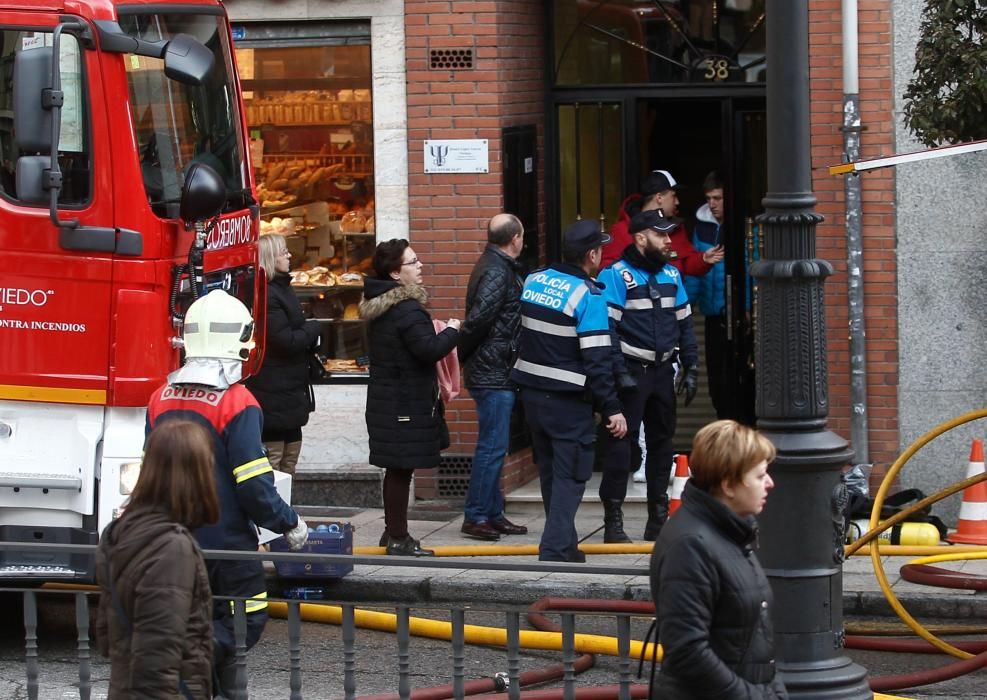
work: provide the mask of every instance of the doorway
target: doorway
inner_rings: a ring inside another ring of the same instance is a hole
[[[682,91],[649,90],[620,92],[598,91],[592,101],[559,101],[553,109],[557,127],[556,166],[555,230],[560,231],[575,218],[599,218],[604,229],[616,222],[623,197],[638,191],[640,180],[653,169],[669,170],[682,187],[678,214],[692,237],[698,211],[705,203],[703,183],[709,171],[717,171],[724,185],[724,212],[720,235],[726,254],[722,270],[724,283],[719,289],[723,303],[720,318],[707,322],[697,298],[691,301],[700,357],[700,387],[696,400],[687,408],[679,406],[675,448],[688,451],[695,431],[719,416],[754,423],[753,327],[756,322],[757,290],[748,274],[751,263],[760,256],[756,220],[766,189],[766,122],[764,93],[735,95],[738,91],[727,88],[700,96]],[[715,408],[710,395],[710,382],[721,386]],[[710,328],[710,352],[706,352],[707,332]],[[715,366],[707,366],[707,356]]]
[[[639,99],[637,105],[638,149],[637,182],[652,169],[667,169],[682,186],[678,214],[691,234],[696,229],[697,217],[705,204],[704,182],[708,174],[715,171],[723,185],[724,213],[719,233],[726,254],[722,268],[714,268],[702,285],[704,292],[691,296],[693,319],[700,351],[700,393],[688,408],[679,405],[677,445],[685,448],[698,428],[717,418],[731,418],[753,425],[754,416],[753,328],[756,290],[749,275],[750,264],[759,257],[756,220],[766,189],[766,125],[764,100],[757,98],[740,99],[722,97],[697,99]],[[723,284],[715,283],[711,277],[718,275]]]

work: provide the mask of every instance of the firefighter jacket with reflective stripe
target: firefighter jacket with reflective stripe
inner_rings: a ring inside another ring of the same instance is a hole
[[[275,490],[273,470],[267,458],[261,439],[262,413],[256,400],[242,384],[235,384],[223,391],[200,385],[165,385],[153,393],[147,410],[147,432],[162,421],[174,418],[188,419],[202,424],[213,437],[214,445],[216,485],[221,511],[219,523],[201,528],[194,533],[202,549],[225,549],[255,551],[258,543],[256,526],[261,526],[278,533],[284,533],[297,525],[298,517]]]
[[[606,303],[599,286],[578,267],[565,263],[533,272],[525,281],[521,297],[521,327],[518,357],[511,373],[511,379],[520,386],[551,391],[589,393],[597,410],[609,417],[622,411],[616,395],[612,362],[612,348]]]
[[[621,259],[600,273],[599,280],[604,286],[604,294],[623,356],[644,363],[659,364],[671,358],[677,347],[683,366],[698,365],[698,353],[688,297],[679,272],[668,263],[652,271],[644,268],[648,263],[635,248],[629,248]]]

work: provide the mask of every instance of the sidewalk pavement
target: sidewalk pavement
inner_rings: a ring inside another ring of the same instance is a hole
[[[586,573],[475,570],[467,568],[387,567],[387,556],[381,556],[381,565],[356,565],[352,573],[340,580],[310,584],[326,586],[328,599],[362,602],[447,603],[472,603],[476,605],[529,604],[545,596],[637,600],[650,600],[648,575],[649,554],[589,554],[585,565],[566,565],[585,569]],[[487,543],[463,536],[460,531],[463,520],[461,512],[413,509],[409,517],[409,532],[422,541],[422,546],[537,545],[546,520],[536,482],[508,495],[506,515],[511,521],[528,527],[528,535],[502,537],[499,542]],[[987,615],[987,596],[970,591],[931,588],[904,581],[899,574],[900,567],[915,557],[886,557],[881,557],[891,588],[909,612],[918,617],[964,618]],[[867,550],[845,562],[843,568],[843,603],[845,615],[893,615],[875,576]],[[310,527],[329,521],[350,522],[354,528],[354,547],[376,547],[384,528],[383,509],[362,509],[345,517],[317,515],[321,509],[300,508]],[[598,473],[588,485],[576,519],[576,529],[583,544],[603,544],[601,505],[597,499]],[[638,544],[647,544],[641,539],[646,519],[643,484],[632,485],[624,511],[625,532]],[[951,562],[939,565],[950,570],[987,575],[987,560]],[[537,555],[469,558],[461,561],[537,562]],[[640,569],[640,575],[619,575],[594,572],[600,566]]]

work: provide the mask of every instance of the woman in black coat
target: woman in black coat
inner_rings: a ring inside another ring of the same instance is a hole
[[[290,285],[290,256],[283,236],[272,234],[261,237],[259,243],[260,263],[268,279],[266,347],[263,363],[258,373],[245,382],[263,410],[263,439],[272,468],[294,474],[302,444],[302,430],[315,406],[309,378],[309,360],[321,330],[319,322],[305,319],[298,299]]]
[[[407,533],[407,510],[413,469],[438,467],[441,450],[449,445],[437,380],[436,363],[455,348],[461,321],[450,319],[445,329],[437,334],[426,308],[427,294],[422,285],[422,264],[406,240],[394,239],[378,244],[373,259],[375,277],[366,278],[360,316],[369,322],[369,347],[370,367],[366,418],[369,437],[370,463],[385,469],[383,488],[385,531],[380,543],[392,555],[425,556],[433,554]]]
[[[656,687],[650,696],[670,700],[698,700],[703,698],[760,699],[785,699],[788,695],[775,667],[771,616],[772,592],[755,553],[757,528],[754,516],[761,512],[773,482],[766,469],[775,456],[775,447],[757,431],[730,420],[721,420],[704,427],[695,435],[691,457],[691,477],[684,490],[682,507],[669,519],[659,535],[650,563],[651,591],[656,607],[658,635],[664,654]]]

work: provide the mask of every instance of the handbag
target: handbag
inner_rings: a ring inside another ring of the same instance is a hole
[[[310,383],[315,383],[323,381],[330,375],[325,368],[324,363],[326,358],[313,351],[309,355],[308,359],[309,365],[309,379]]]

